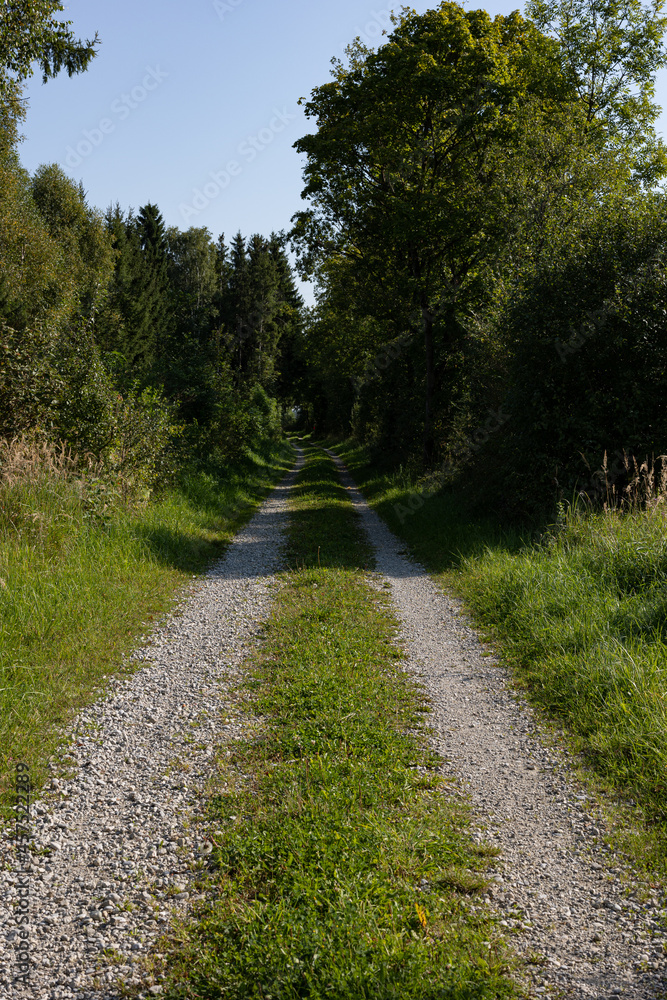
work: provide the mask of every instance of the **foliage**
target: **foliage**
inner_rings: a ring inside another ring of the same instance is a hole
[[[509,505],[529,512],[554,497],[557,485],[566,498],[576,489],[592,492],[590,469],[598,466],[605,451],[611,454],[662,454],[667,435],[664,413],[667,361],[664,327],[667,314],[667,290],[664,250],[667,237],[663,196],[643,197],[634,203],[624,202],[622,211],[612,204],[598,211],[581,229],[576,240],[561,243],[558,253],[543,261],[515,292],[500,321],[509,362],[505,407],[511,418],[492,445],[497,457],[497,483]]]
[[[667,173],[667,156],[662,140],[656,137],[654,125],[661,109],[655,104],[655,75],[667,62],[663,41],[667,20],[662,14],[664,0],[574,0],[529,0],[525,12],[541,30],[552,32],[558,40],[564,70],[574,81],[579,99],[585,109],[587,123],[603,119],[610,141],[630,147],[640,179],[650,186]]]
[[[115,267],[104,306],[96,319],[96,339],[104,351],[121,353],[129,370],[146,375],[159,356],[170,330],[168,295],[166,235],[163,219],[154,205],[143,206],[136,218],[129,212],[127,219],[118,205],[107,210],[105,219],[107,231],[114,244],[116,254]]]
[[[296,290],[291,269],[284,250],[285,238],[283,234],[271,234],[268,240],[256,234],[247,241],[238,232],[229,249],[222,242],[219,246],[219,274],[220,288],[218,300],[222,340],[233,367],[243,378],[257,379],[269,391],[275,391],[280,378],[282,361],[286,353],[291,350],[299,329],[302,301]],[[289,394],[292,386],[283,383],[284,394]]]
[[[88,207],[82,187],[69,179],[57,165],[39,167],[32,180],[32,190],[35,203],[59,252],[57,283],[65,311],[68,295],[70,304],[65,314],[69,318],[83,317],[87,319],[93,318],[107,289],[114,267],[114,253],[100,213]]]
[[[55,13],[66,9],[56,0],[2,0],[0,7],[0,66],[3,76],[21,82],[32,75],[35,61],[39,64],[44,82],[55,76],[64,68],[70,76],[84,71],[94,56],[98,38],[83,43],[75,38],[71,30],[71,22],[55,19]]]
[[[200,342],[208,337],[216,318],[213,312],[213,303],[217,288],[216,260],[217,252],[208,229],[191,227],[184,233],[172,227],[166,233],[169,283],[172,291],[170,307],[177,336],[187,334],[194,336]]]
[[[321,270],[321,262],[343,256],[352,262],[360,285],[368,289],[366,311],[381,319],[393,310],[399,317],[411,312],[424,337],[424,461],[434,458],[434,401],[441,382],[443,355],[456,350],[460,326],[456,316],[477,293],[481,268],[496,257],[521,219],[521,206],[513,195],[513,176],[524,145],[573,103],[573,92],[558,69],[557,46],[517,14],[492,19],[483,11],[466,12],[454,3],[442,3],[422,16],[404,11],[387,43],[375,53],[357,53],[349,70],[337,69],[335,81],[316,89],[305,113],[317,120],[318,131],[296,142],[296,148],[307,155],[305,195],[314,207],[297,215],[294,236],[305,272]],[[551,167],[552,174],[563,170],[561,161]],[[390,296],[383,294],[381,274]],[[436,354],[436,322],[440,340]]]
[[[479,479],[491,474],[505,506],[523,513],[552,501],[558,485],[573,486],[579,455],[597,463],[605,450],[664,451],[658,325],[663,302],[657,255],[664,203],[653,187],[661,175],[664,153],[654,133],[653,75],[663,63],[661,3],[534,0],[530,23],[517,14],[496,18],[446,2],[421,16],[406,9],[394,19],[394,30],[377,52],[352,45],[347,66],[336,63],[333,82],[315,89],[306,109],[318,128],[295,145],[307,156],[305,196],[312,206],[297,216],[293,235],[303,271],[319,279],[319,298],[303,339],[303,396],[318,428],[358,434],[361,440],[415,466],[421,437],[422,466],[467,465],[493,412],[513,414],[479,462]],[[606,308],[607,299],[615,304],[601,338],[587,336]],[[555,348],[582,339],[565,366]],[[631,406],[623,407],[623,372],[632,379]]]
[[[40,168],[32,179],[20,166],[14,155],[8,155],[0,164],[0,263],[2,270],[0,289],[0,310],[5,322],[19,329],[36,322],[55,331],[64,329],[82,317],[89,319],[93,317],[105,293],[113,268],[113,250],[99,214],[88,207],[83,191],[56,166]]]
[[[58,248],[33,198],[31,179],[12,153],[0,160],[0,282],[0,307],[3,319],[11,326],[20,328],[31,322],[40,321],[56,325],[64,319],[61,307],[64,297],[67,304],[71,304],[71,284],[60,268]],[[63,288],[59,287],[59,278],[63,283]]]
[[[33,74],[35,62],[40,66],[43,82],[57,75],[64,68],[70,76],[84,71],[96,54],[96,47],[99,43],[98,37],[84,42],[75,38],[71,28],[71,22],[58,20],[54,15],[66,8],[55,0],[0,0],[0,158],[12,149],[18,138],[17,124],[25,118],[25,107],[21,96],[23,82]]]

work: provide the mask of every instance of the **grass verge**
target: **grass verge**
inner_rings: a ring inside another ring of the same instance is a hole
[[[418,723],[424,708],[422,697],[400,665],[395,623],[384,598],[369,586],[362,569],[373,557],[330,458],[310,450],[295,491],[289,548],[293,571],[286,575],[247,687],[247,709],[259,717],[257,738],[236,748],[229,767],[247,777],[242,788],[213,797],[209,815],[214,841],[214,901],[170,945],[168,998],[181,998],[377,1000],[466,1000],[515,996],[504,945],[479,897],[493,850],[473,845],[466,833],[466,811],[447,790],[437,773],[438,760],[423,750]]]
[[[667,868],[667,646],[664,639],[667,616],[667,519],[663,508],[629,513],[596,513],[572,509],[536,541],[500,527],[492,518],[472,520],[453,492],[428,497],[415,486],[369,465],[363,450],[349,442],[338,448],[372,505],[439,581],[463,597],[475,620],[496,643],[534,704],[570,734],[573,746],[587,764],[589,778],[601,791],[619,796],[623,814],[616,816],[614,839],[642,865],[665,875]]]
[[[76,488],[78,484],[47,474],[0,487],[0,815],[10,816],[14,766],[19,761],[30,767],[34,788],[44,781],[47,760],[61,740],[61,731],[78,709],[98,696],[107,676],[122,669],[122,659],[155,618],[167,612],[184,584],[224,551],[224,546],[294,460],[292,448],[281,444],[261,455],[252,453],[235,469],[184,474],[180,486],[139,511],[107,510]]]

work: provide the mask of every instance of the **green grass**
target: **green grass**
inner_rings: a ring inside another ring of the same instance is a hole
[[[289,542],[293,571],[285,576],[246,690],[247,708],[259,718],[256,739],[240,744],[222,768],[248,776],[237,790],[218,793],[211,801],[209,819],[215,841],[213,885],[214,899],[170,946],[166,997],[179,998],[378,1000],[467,1000],[517,995],[509,977],[506,948],[479,897],[493,850],[474,846],[466,832],[467,812],[436,773],[438,761],[422,748],[425,738],[417,736],[424,707],[422,696],[401,667],[394,620],[383,597],[369,586],[362,568],[373,558],[330,459],[309,450],[309,461],[297,484]]]
[[[599,513],[574,509],[537,540],[514,530],[504,530],[493,518],[473,519],[453,491],[433,496],[407,516],[403,516],[416,487],[370,465],[361,449],[348,442],[339,449],[372,504],[437,579],[463,597],[477,624],[494,639],[534,704],[566,731],[598,787],[619,797],[632,808],[617,817],[616,841],[632,852],[636,860],[657,871],[667,871],[667,644],[667,519],[665,512]]]
[[[150,627],[155,618],[166,613],[184,584],[221,553],[241,523],[248,518],[268,489],[293,461],[293,450],[285,444],[261,455],[251,455],[235,469],[184,474],[181,485],[141,510],[130,512],[105,507],[104,496],[81,490],[77,483],[46,474],[0,487],[0,808],[6,817],[12,801],[13,770],[18,761],[29,764],[35,788],[46,776],[46,762],[58,744],[61,730],[80,707],[98,697],[108,675],[122,670],[122,657]]]

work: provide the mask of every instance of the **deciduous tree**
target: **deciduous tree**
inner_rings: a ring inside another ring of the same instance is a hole
[[[515,209],[507,195],[508,164],[517,144],[517,129],[549,113],[554,103],[574,97],[559,67],[557,45],[517,14],[493,19],[484,11],[467,11],[448,1],[423,15],[404,10],[386,44],[375,53],[354,49],[348,71],[338,65],[333,82],[315,89],[305,109],[317,121],[317,132],[298,141],[294,146],[307,156],[305,197],[313,203],[310,210],[297,214],[293,233],[304,274],[316,271],[323,261],[341,255],[353,261],[366,283],[380,288],[385,274],[392,273],[392,295],[418,311],[424,340],[425,367],[423,456],[425,464],[433,458],[433,402],[439,380],[434,328],[441,324],[444,351],[449,350],[457,332],[456,311],[468,283],[503,244],[516,221]]]

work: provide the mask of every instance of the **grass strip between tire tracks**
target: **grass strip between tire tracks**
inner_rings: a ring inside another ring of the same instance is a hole
[[[295,489],[289,543],[290,565],[252,667],[245,694],[248,711],[258,717],[255,737],[238,744],[220,766],[232,786],[234,774],[246,776],[236,788],[214,794],[207,817],[216,846],[213,856],[213,903],[207,903],[161,950],[170,949],[165,997],[291,1000],[296,997],[383,1000],[469,1000],[517,995],[509,976],[509,953],[479,893],[488,878],[492,849],[473,844],[466,831],[467,811],[438,774],[439,759],[423,749],[423,696],[402,667],[394,620],[385,597],[370,585],[363,571],[373,556],[330,458],[310,449]]]

